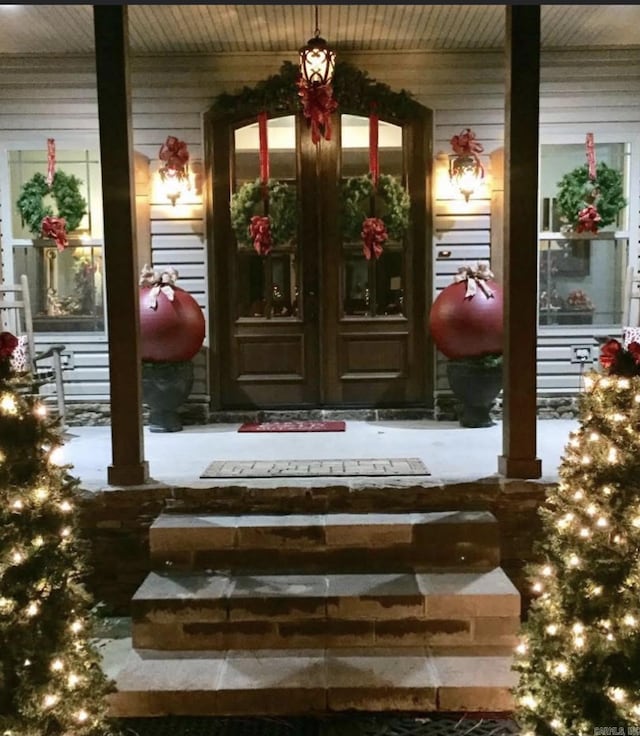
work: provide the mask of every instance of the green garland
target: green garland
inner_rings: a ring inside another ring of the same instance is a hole
[[[384,221],[390,240],[402,240],[409,224],[410,197],[400,182],[395,176],[380,174],[377,192],[374,192],[374,184],[370,174],[347,178],[342,184],[341,198],[342,202],[342,234],[345,242],[355,242],[361,239],[362,224],[365,218],[371,216],[371,198],[375,195],[375,216]]]
[[[344,61],[337,61],[333,82],[333,98],[338,101],[340,111],[353,113],[369,111],[374,103],[378,114],[382,117],[400,120],[411,117],[422,107],[405,89],[397,92],[387,85],[370,78],[367,73]],[[271,115],[296,114],[300,109],[300,100],[296,83],[299,71],[298,66],[289,61],[284,61],[278,73],[259,82],[253,87],[246,86],[235,94],[223,93],[217,96],[212,109],[216,114],[231,117],[235,119],[254,119],[258,111],[264,111]]]
[[[588,167],[587,163],[564,175],[558,184],[560,190],[557,197],[557,203],[563,221],[567,223],[572,231],[578,224],[578,213],[589,204],[594,204],[602,220],[598,224],[599,230],[614,223],[620,210],[626,206],[627,202],[623,194],[623,181],[621,173],[602,162],[596,166],[596,181],[589,180]]]
[[[80,193],[79,188],[81,181],[73,175],[68,175],[61,171],[57,171],[54,175],[52,186],[48,185],[45,176],[41,173],[37,173],[27,182],[22,187],[20,196],[16,203],[24,223],[32,234],[38,238],[42,235],[41,224],[43,219],[48,216],[53,218],[54,212],[50,206],[44,206],[43,198],[50,193],[54,197],[58,211],[57,216],[65,219],[67,233],[72,232],[78,227],[82,219],[87,212],[87,203]]]
[[[271,233],[274,245],[284,245],[295,240],[297,236],[297,198],[295,188],[270,178],[267,184]],[[262,215],[263,186],[259,178],[252,182],[248,182],[243,185],[232,195],[230,205],[231,224],[240,245],[251,247],[253,243],[250,237],[249,228],[251,218],[255,215]]]

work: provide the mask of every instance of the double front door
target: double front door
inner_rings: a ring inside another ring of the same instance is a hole
[[[292,236],[275,238],[271,253],[261,256],[249,241],[237,236],[238,202],[231,206],[234,193],[245,195],[260,174],[258,123],[211,118],[208,125],[208,161],[212,182],[209,242],[213,245],[209,258],[213,405],[219,408],[277,408],[426,406],[432,379],[426,355],[426,313],[431,284],[427,207],[428,181],[428,110],[410,122],[379,122],[379,164],[381,175],[396,177],[410,196],[409,224],[402,238],[386,240],[381,256],[366,259],[361,238],[346,235],[342,206],[345,185],[369,173],[369,117],[342,113],[334,115],[331,140],[313,144],[304,118],[292,115],[269,119],[267,127],[270,179],[293,188],[285,206],[273,202],[269,211],[275,224]],[[372,214],[382,215],[389,201],[379,197],[371,201]],[[261,203],[255,214],[264,214]]]

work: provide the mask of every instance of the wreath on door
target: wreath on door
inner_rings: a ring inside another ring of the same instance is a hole
[[[295,188],[274,179],[269,179],[266,185],[266,192],[268,199],[268,215],[272,240],[275,245],[285,245],[296,240],[297,233],[297,198]],[[242,246],[251,247],[255,244],[250,232],[251,218],[263,212],[263,197],[265,187],[259,178],[254,181],[245,183],[231,196],[230,209],[231,223],[238,243]]]
[[[42,237],[42,223],[45,218],[56,216],[65,220],[67,232],[71,232],[77,228],[87,211],[87,204],[79,189],[81,182],[78,178],[57,170],[50,186],[43,174],[39,172],[23,185],[20,196],[16,202],[23,223],[36,238]],[[53,196],[58,212],[55,216],[51,206],[44,204],[44,197],[49,194]]]
[[[583,210],[590,205],[594,206],[600,218],[598,222],[598,228],[603,228],[616,222],[618,213],[626,206],[627,202],[623,194],[623,179],[621,173],[602,162],[597,165],[595,179],[590,179],[588,165],[583,165],[564,175],[558,184],[559,190],[557,197],[557,203],[562,221],[566,223],[565,228],[571,231],[580,231],[580,215]]]
[[[342,216],[342,233],[344,242],[354,242],[360,240],[364,222],[370,216],[371,200],[375,199],[377,216],[384,224],[391,240],[402,240],[409,224],[410,198],[398,178],[387,174],[379,174],[377,189],[370,174],[346,178],[341,186]]]

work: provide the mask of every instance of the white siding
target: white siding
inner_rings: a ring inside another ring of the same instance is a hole
[[[489,258],[491,229],[490,154],[503,146],[504,76],[502,52],[401,53],[346,53],[341,56],[397,90],[405,88],[434,112],[434,236],[433,241],[434,283],[426,286],[434,295],[448,283],[460,264]],[[205,310],[207,303],[207,250],[204,232],[202,195],[198,185],[173,207],[160,197],[154,182],[158,166],[158,150],[168,134],[187,141],[195,170],[203,164],[202,115],[221,91],[234,92],[246,85],[250,86],[278,70],[286,54],[231,54],[202,56],[144,57],[132,60],[133,149],[148,158],[151,175],[150,232],[153,265],[174,265],[181,274],[179,285],[191,292]],[[597,50],[588,52],[588,75],[584,54],[572,50],[543,52],[541,82],[541,140],[582,142],[585,132],[618,135],[620,140],[640,140],[640,57],[636,50]],[[0,149],[16,140],[45,148],[47,137],[71,141],[78,132],[98,146],[97,109],[93,58],[87,57],[6,57],[0,57]],[[447,190],[446,160],[450,137],[465,127],[472,127],[484,148],[482,159],[487,172],[486,184],[467,204]],[[108,398],[108,379],[105,336],[65,335],[63,340],[74,353],[75,368],[67,373],[69,398]],[[592,337],[585,331],[539,338],[538,356],[539,392],[545,393],[577,391],[576,368],[568,362],[569,344]],[[633,229],[630,247],[635,258],[638,250],[638,176],[634,181]],[[200,359],[195,395],[206,395],[206,366]],[[41,335],[40,345],[55,341],[62,336]],[[634,146],[635,173],[639,169],[640,151]],[[439,251],[450,251],[449,258],[438,258]]]

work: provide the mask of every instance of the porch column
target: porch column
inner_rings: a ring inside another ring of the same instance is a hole
[[[537,332],[537,238],[540,48],[540,5],[515,5],[506,7],[505,64],[504,257],[504,380],[503,403],[503,453],[498,459],[498,472],[509,478],[540,478],[541,462],[536,456],[536,354]]]
[[[134,173],[131,137],[131,119],[128,58],[128,15],[126,5],[97,5],[93,7],[104,219],[104,251],[106,284],[111,414],[112,464],[108,469],[108,484],[126,486],[144,484],[148,479],[148,464],[143,458],[141,367],[139,339],[139,320],[134,192]]]

